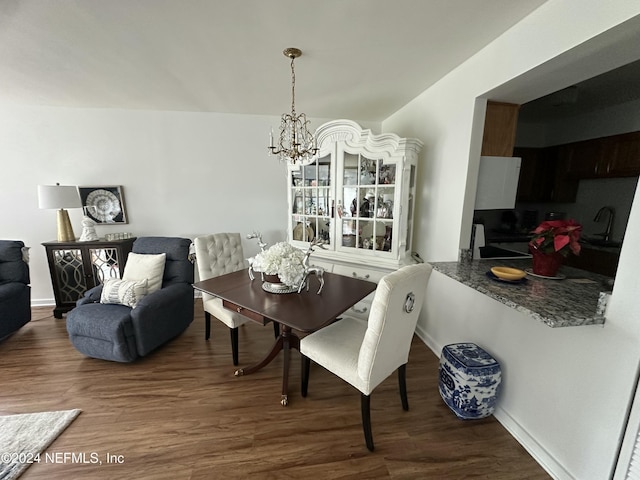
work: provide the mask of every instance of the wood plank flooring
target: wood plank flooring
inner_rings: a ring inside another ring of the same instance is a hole
[[[46,452],[84,454],[96,453],[102,464],[63,462],[33,464],[20,480],[82,479],[195,480],[224,478],[289,479],[454,479],[477,478],[496,480],[549,479],[548,475],[493,417],[476,421],[459,421],[443,403],[437,389],[438,359],[418,338],[414,339],[407,371],[410,411],[402,411],[395,374],[373,391],[371,406],[372,425],[376,449],[372,454],[366,450],[360,420],[359,393],[340,379],[312,364],[308,398],[299,396],[300,371],[299,353],[293,351],[288,407],[280,406],[282,356],[258,373],[244,377],[234,377],[228,328],[213,319],[211,341],[204,340],[204,317],[200,300],[196,300],[196,318],[185,333],[149,356],[129,365],[86,358],[74,349],[67,338],[64,320],[55,320],[51,307],[33,308],[33,321],[0,344],[0,415],[78,408],[83,412],[50,446]],[[262,358],[273,342],[273,328],[248,323],[240,329],[240,365],[248,365]]]

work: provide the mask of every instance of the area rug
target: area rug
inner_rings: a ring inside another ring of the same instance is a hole
[[[79,408],[74,410],[58,411],[0,416],[0,480],[13,480],[19,477],[52,442],[71,424],[81,411]]]

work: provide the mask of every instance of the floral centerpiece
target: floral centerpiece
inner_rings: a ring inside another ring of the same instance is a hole
[[[533,256],[533,273],[551,277],[555,276],[564,258],[571,253],[579,255],[581,247],[579,243],[582,226],[574,220],[556,220],[544,221],[532,232],[533,236],[529,243],[529,249]]]
[[[305,255],[302,251],[286,242],[280,242],[257,254],[253,260],[252,265],[252,269],[257,272],[261,272],[265,275],[277,275],[281,283],[289,287],[295,291],[303,280],[305,273],[305,267],[303,263]]]

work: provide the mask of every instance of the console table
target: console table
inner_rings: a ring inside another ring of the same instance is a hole
[[[75,307],[77,301],[83,294],[87,290],[102,283],[108,278],[122,278],[128,254],[132,249],[134,238],[109,241],[103,239],[95,241],[79,242],[75,241],[65,242],[56,241],[46,242],[42,244],[45,248],[53,287],[56,305],[54,309],[54,317],[60,319],[62,315]]]

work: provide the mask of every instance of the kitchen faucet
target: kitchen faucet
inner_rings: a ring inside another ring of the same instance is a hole
[[[598,236],[602,236],[604,241],[606,242],[610,240],[610,238],[615,212],[614,208],[610,206],[602,206],[599,210],[594,218],[594,222],[600,222],[604,213],[608,213],[608,220],[605,232],[594,234]]]

